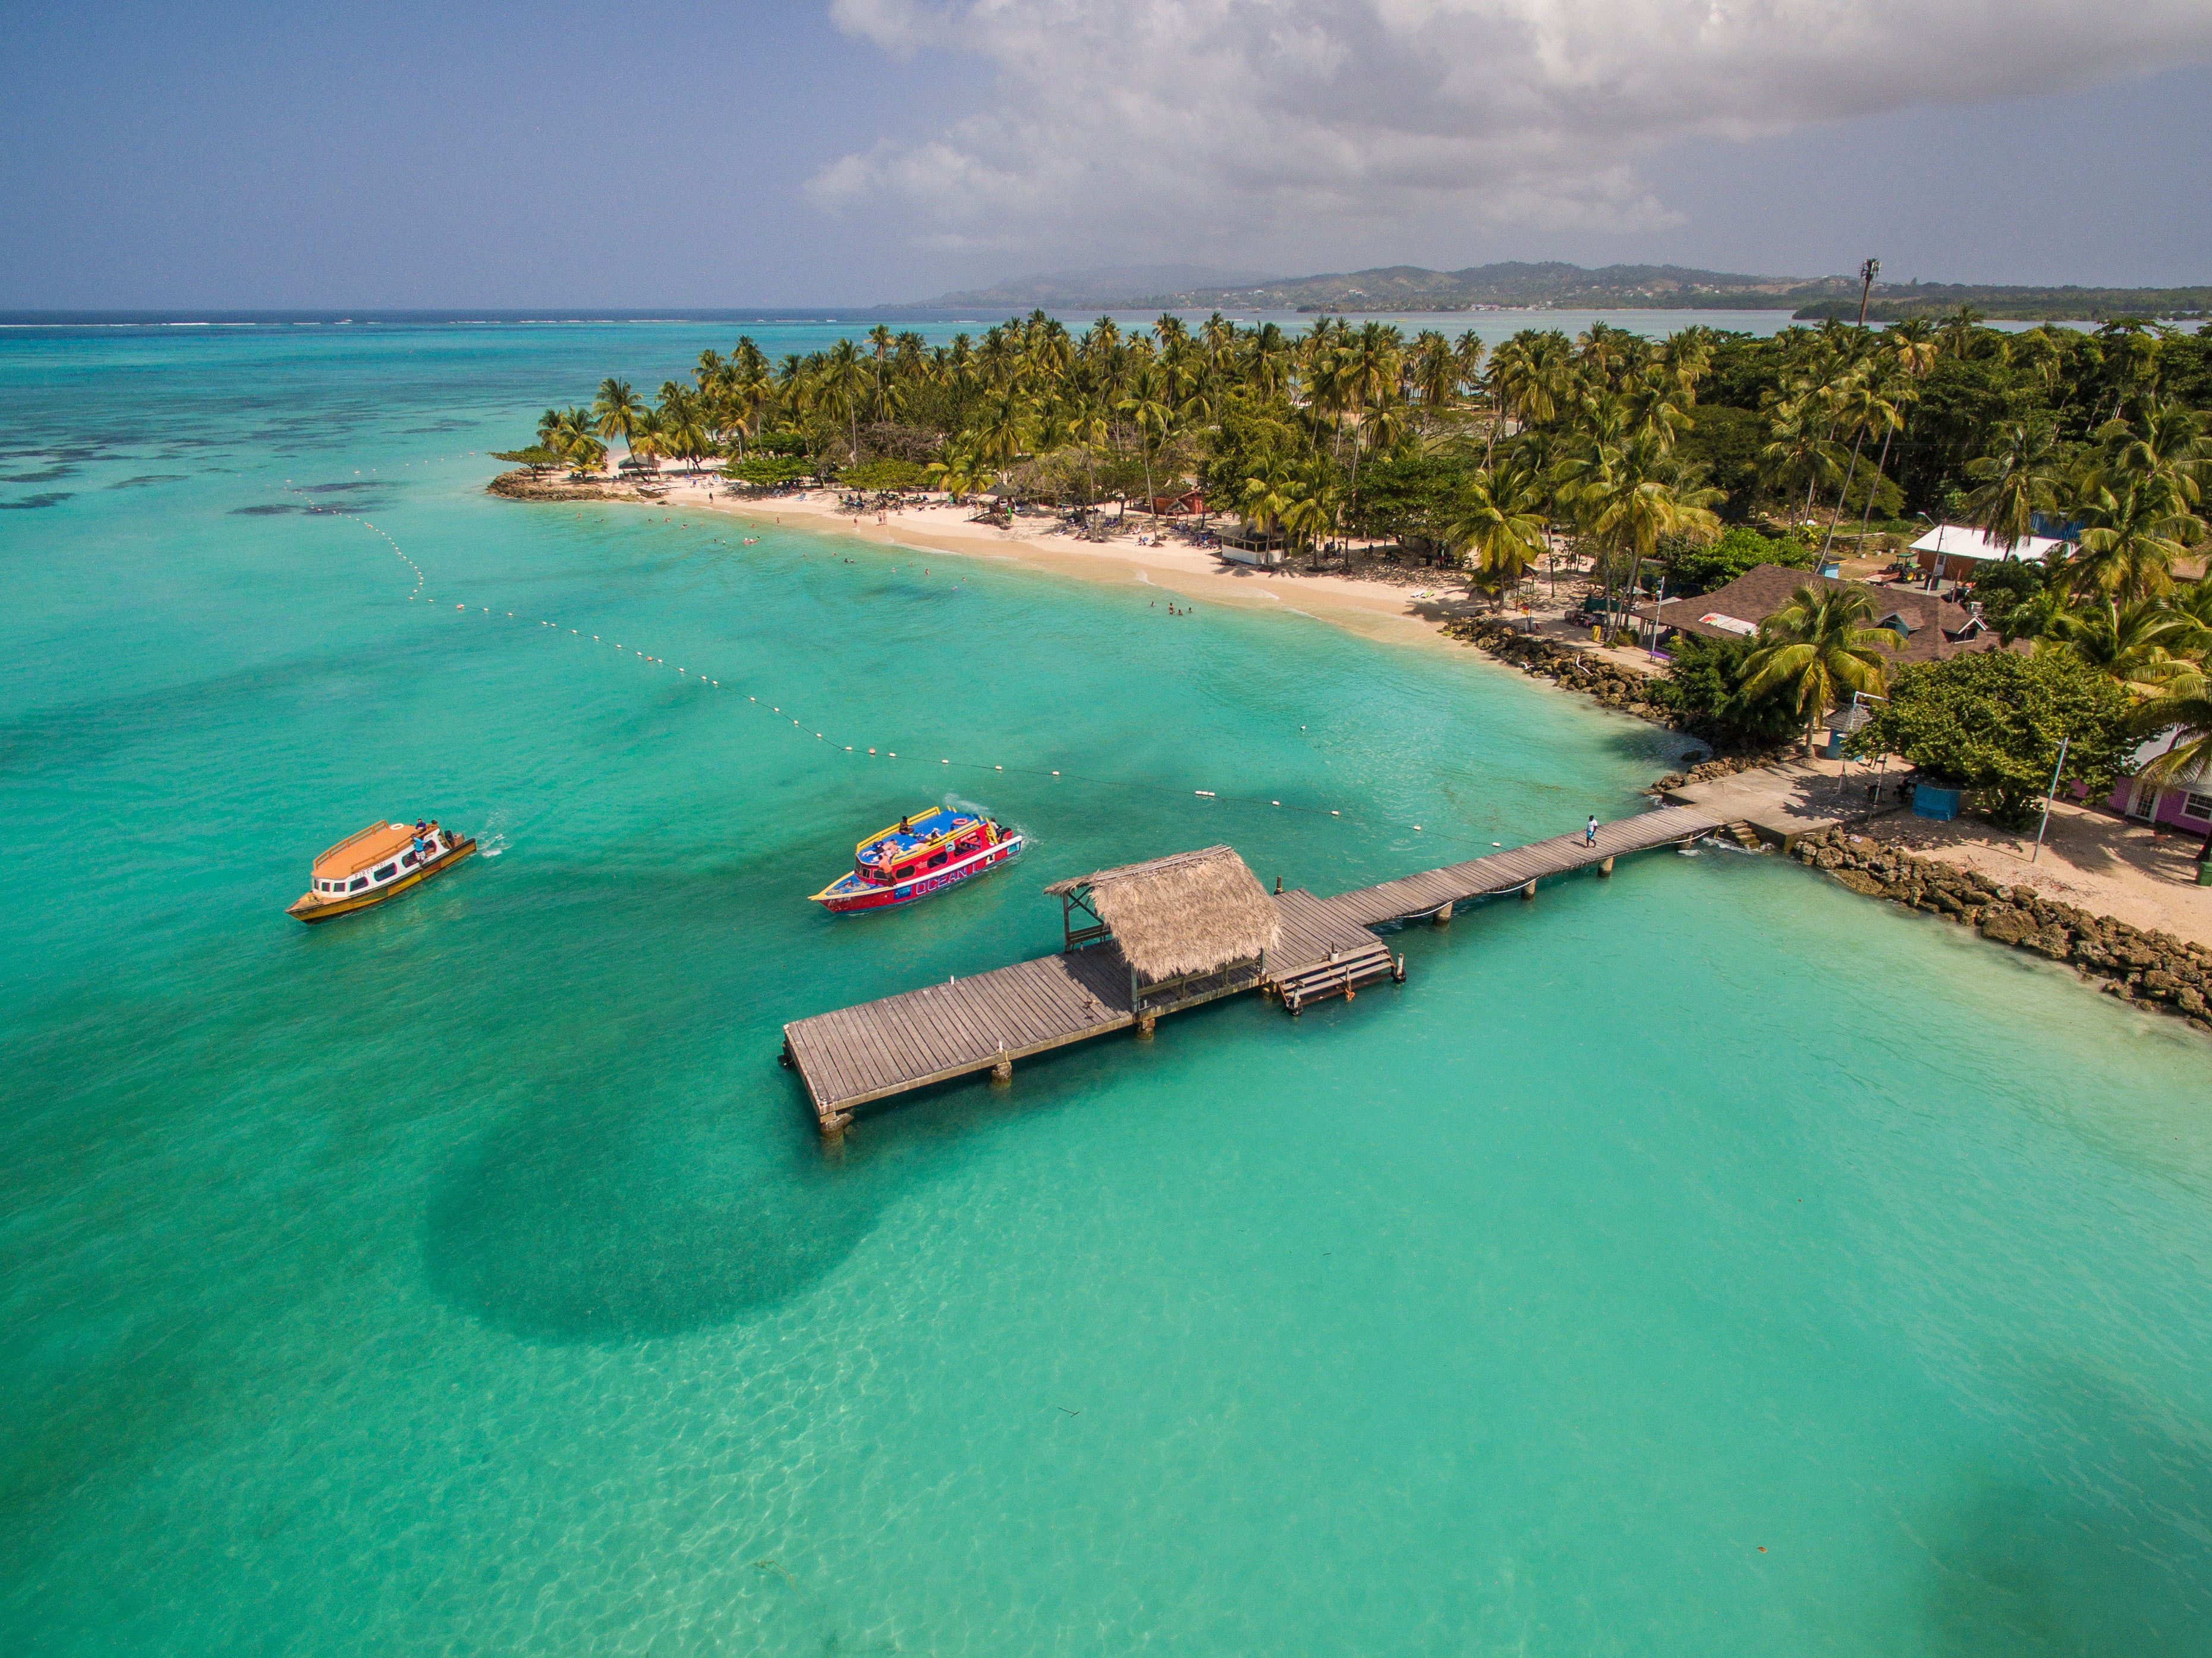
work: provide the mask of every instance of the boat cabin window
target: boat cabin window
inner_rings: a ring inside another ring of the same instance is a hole
[[[380,866],[373,872],[373,879],[378,882],[382,882],[390,878],[395,874],[398,867],[396,862]]]
[[[418,855],[416,852],[410,849],[408,853],[404,853],[399,861],[402,867],[411,866],[417,862]]]
[[[348,890],[362,890],[368,885],[368,877],[364,875],[353,878],[348,887]]]
[[[936,868],[946,863],[950,855],[948,852],[940,851],[929,859],[926,867],[930,868]]]

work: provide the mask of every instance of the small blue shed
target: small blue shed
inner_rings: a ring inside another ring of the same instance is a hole
[[[1926,782],[1917,782],[1914,789],[1913,811],[1916,816],[1937,821],[1952,821],[1959,815],[1963,790],[1943,787]]]

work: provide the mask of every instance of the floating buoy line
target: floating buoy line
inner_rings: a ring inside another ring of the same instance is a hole
[[[1291,812],[1376,829],[1406,828],[1436,841],[1457,841],[1463,837],[1435,834],[1417,823],[1401,825],[1377,824],[1362,817],[1346,817],[1341,810],[1285,802],[1279,799],[1226,795],[1206,789],[1188,790],[1054,769],[936,756],[908,751],[903,762],[940,772],[962,770],[1083,782],[1119,790],[1137,790],[1160,797]],[[679,678],[708,691],[741,695],[736,686],[724,687],[717,677],[668,660],[641,647],[564,626],[556,620],[531,617],[479,604],[475,613],[494,620],[516,620],[631,658],[646,666],[671,669]],[[424,572],[389,533],[362,515],[321,504],[288,483],[287,492],[301,498],[309,513],[356,523],[380,538],[415,576],[408,600],[441,608],[424,591],[428,580]],[[837,735],[814,729],[774,702],[763,703],[757,694],[744,694],[743,707],[766,711],[781,721],[789,718],[791,729],[831,750],[865,758],[901,761],[901,753],[884,745],[840,743]],[[472,607],[456,602],[453,611],[466,615]]]

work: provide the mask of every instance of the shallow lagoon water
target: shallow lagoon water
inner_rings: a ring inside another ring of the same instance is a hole
[[[1012,1093],[953,1086],[878,1115],[828,1157],[775,1050],[785,1019],[1052,947],[1051,878],[1225,840],[1262,876],[1328,893],[1628,811],[1683,744],[1450,651],[1376,647],[1296,616],[1157,608],[1158,592],[799,534],[487,500],[481,457],[614,366],[655,385],[720,333],[612,327],[9,339],[9,498],[67,497],[0,515],[5,991],[0,1151],[0,1645],[39,1653],[498,1651],[2124,1654],[2212,1650],[2212,1144],[2203,1043],[2027,963],[1767,859],[1661,853],[1400,938],[1409,982],[1289,1020],[1248,999],[1020,1068]],[[865,829],[953,793],[1032,835],[1016,869],[905,914],[832,923],[804,903]],[[308,932],[283,917],[314,852],[365,820],[422,810],[485,833],[490,856],[376,914]],[[292,510],[311,501],[358,508],[426,574],[354,521]]]

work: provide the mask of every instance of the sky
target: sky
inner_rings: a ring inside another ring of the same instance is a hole
[[[1875,255],[1887,279],[2160,285],[2212,284],[2212,3],[2189,0],[643,0],[613,9],[545,0],[525,5],[106,4],[74,9],[1,0],[0,308],[732,307],[896,304],[1036,271],[1174,262],[1294,276],[1398,263],[1449,269],[1504,259],[1673,263],[1774,276],[1843,273]]]

